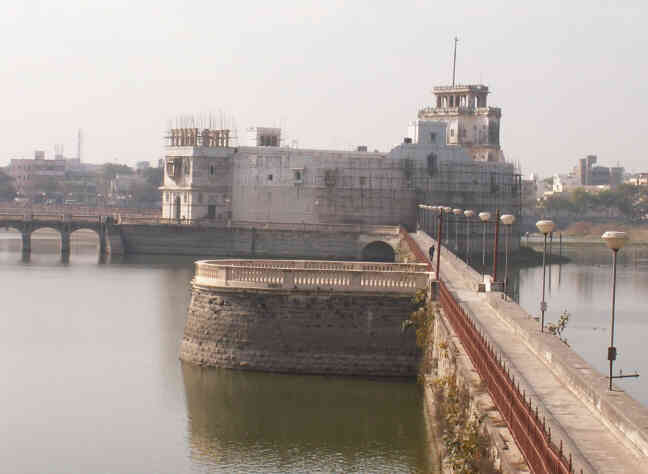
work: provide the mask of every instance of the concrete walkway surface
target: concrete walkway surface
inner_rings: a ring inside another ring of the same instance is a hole
[[[576,474],[582,469],[584,473],[648,473],[648,463],[643,459],[616,433],[605,425],[599,414],[592,411],[554,372],[514,331],[509,322],[490,305],[484,293],[477,293],[475,275],[468,273],[456,260],[456,256],[449,254],[444,247],[441,254],[440,271],[442,279],[455,298],[481,327],[489,339],[507,362],[516,381],[520,381],[520,390],[526,392],[527,397],[531,396],[533,406],[538,406],[539,414],[544,414],[551,429],[552,439],[557,445],[563,439],[563,448],[567,456],[571,453]],[[422,249],[426,250],[435,242],[423,231],[411,235]],[[537,337],[556,338],[548,333],[540,334],[539,327]]]

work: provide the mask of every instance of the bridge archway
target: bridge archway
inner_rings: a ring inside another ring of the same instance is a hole
[[[23,231],[23,251],[27,251],[38,254],[55,254],[60,253],[61,246],[63,245],[63,237],[59,228],[52,226],[42,225]],[[26,237],[28,241],[25,240]]]
[[[390,262],[395,262],[395,252],[392,246],[382,241],[373,241],[365,246],[362,251],[362,260],[365,261]]]
[[[0,225],[0,260],[5,260],[8,256],[10,252],[20,252],[22,247],[22,238],[21,240],[22,233],[19,227],[11,225]]]
[[[80,227],[78,228],[73,228],[70,232],[70,249],[71,253],[75,253],[79,251],[86,253],[90,251],[94,251],[100,247],[100,242],[101,238],[96,228],[88,227]]]

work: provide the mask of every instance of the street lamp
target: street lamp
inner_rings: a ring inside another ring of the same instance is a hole
[[[436,214],[439,210],[439,206],[434,205],[436,206],[428,206],[429,209],[431,213],[431,230],[430,228],[431,233],[430,235],[434,238],[436,234],[437,222]]]
[[[512,225],[515,220],[515,216],[510,214],[505,214],[500,217],[500,221],[506,226],[508,227],[508,232],[506,232],[506,244],[505,267],[505,277],[504,281],[505,293],[508,286],[508,271],[509,249],[509,235],[512,235]]]
[[[443,207],[443,212],[447,215],[452,212],[452,208],[448,206],[444,206],[446,207]],[[449,233],[450,232],[446,231],[445,236],[445,240],[446,246],[447,246],[449,239]],[[448,224],[449,226],[449,221]]]
[[[425,210],[427,206],[423,204],[419,204],[417,208],[417,229],[421,229],[425,230],[426,223],[426,219]]]
[[[464,214],[462,209],[460,209],[456,208],[452,211],[455,216],[455,250],[457,254],[458,257],[459,255],[459,245],[458,238],[459,220],[459,216]]]
[[[610,231],[606,231],[601,237],[609,248],[613,251],[613,279],[612,302],[610,345],[608,349],[609,371],[609,390],[612,391],[612,379],[622,377],[624,376],[613,377],[613,364],[616,359],[616,348],[614,345],[615,309],[616,278],[617,256],[618,250],[622,248],[625,245],[627,238],[626,232]]]
[[[470,263],[471,248],[470,243],[470,218],[475,215],[475,211],[469,209],[464,210],[464,216],[466,216],[466,263]]]
[[[485,268],[485,261],[486,239],[486,225],[492,215],[488,212],[480,212],[478,215],[482,223],[483,231],[482,254],[482,267]]]
[[[547,242],[547,235],[553,230],[554,226],[554,222],[550,220],[541,220],[536,223],[536,227],[544,234],[544,241],[543,264],[543,279],[542,296],[542,300],[540,305],[541,311],[541,332],[545,331],[544,330],[544,317],[547,306],[545,299],[545,288],[546,264]]]
[[[440,281],[440,263],[441,245],[443,230],[443,216],[445,209],[443,206],[439,206],[438,209],[439,211],[437,237],[436,270],[436,279]]]

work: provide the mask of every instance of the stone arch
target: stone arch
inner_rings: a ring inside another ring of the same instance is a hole
[[[58,235],[60,240],[62,237],[63,232],[61,228],[55,224],[44,224],[40,225],[33,225],[32,227],[25,231],[22,232],[32,235],[33,233],[43,229],[49,229],[54,230]]]
[[[22,226],[18,224],[8,223],[2,223],[1,225],[0,223],[0,228],[7,229],[7,230],[12,229],[16,231],[21,234],[25,231],[24,230]]]
[[[100,237],[100,233],[98,228],[96,226],[92,225],[76,225],[70,228],[70,235],[71,235],[77,231],[82,230],[89,230],[91,231],[99,237]]]
[[[98,249],[100,253],[104,253],[106,245],[104,233],[94,225],[85,225],[81,224],[72,226],[67,233],[67,238],[68,242],[66,250],[62,248],[62,252],[72,253],[72,248],[79,249],[84,247],[91,248],[94,246]],[[96,238],[89,238],[84,239],[77,231],[84,231],[82,234],[90,231]],[[73,239],[75,232],[78,236],[74,239]]]
[[[40,224],[34,224],[28,227],[23,231],[22,240],[22,249],[23,253],[32,253],[32,244],[33,234],[44,229],[48,229],[53,230],[57,237],[56,239],[58,248],[60,253],[66,253],[66,248],[69,248],[69,234],[64,231],[60,226],[53,223],[44,223]],[[51,239],[47,239],[40,245],[47,247],[54,244],[47,242]]]
[[[395,252],[392,246],[382,241],[373,241],[365,246],[362,251],[362,260],[365,261],[394,262],[395,262],[396,256]]]

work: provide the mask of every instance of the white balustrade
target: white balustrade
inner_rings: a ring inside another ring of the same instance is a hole
[[[352,262],[266,260],[245,260],[208,260],[196,262],[194,283],[202,286],[280,289],[314,289],[348,291],[414,293],[417,289],[425,289],[432,274],[426,271],[426,264],[400,264]]]

